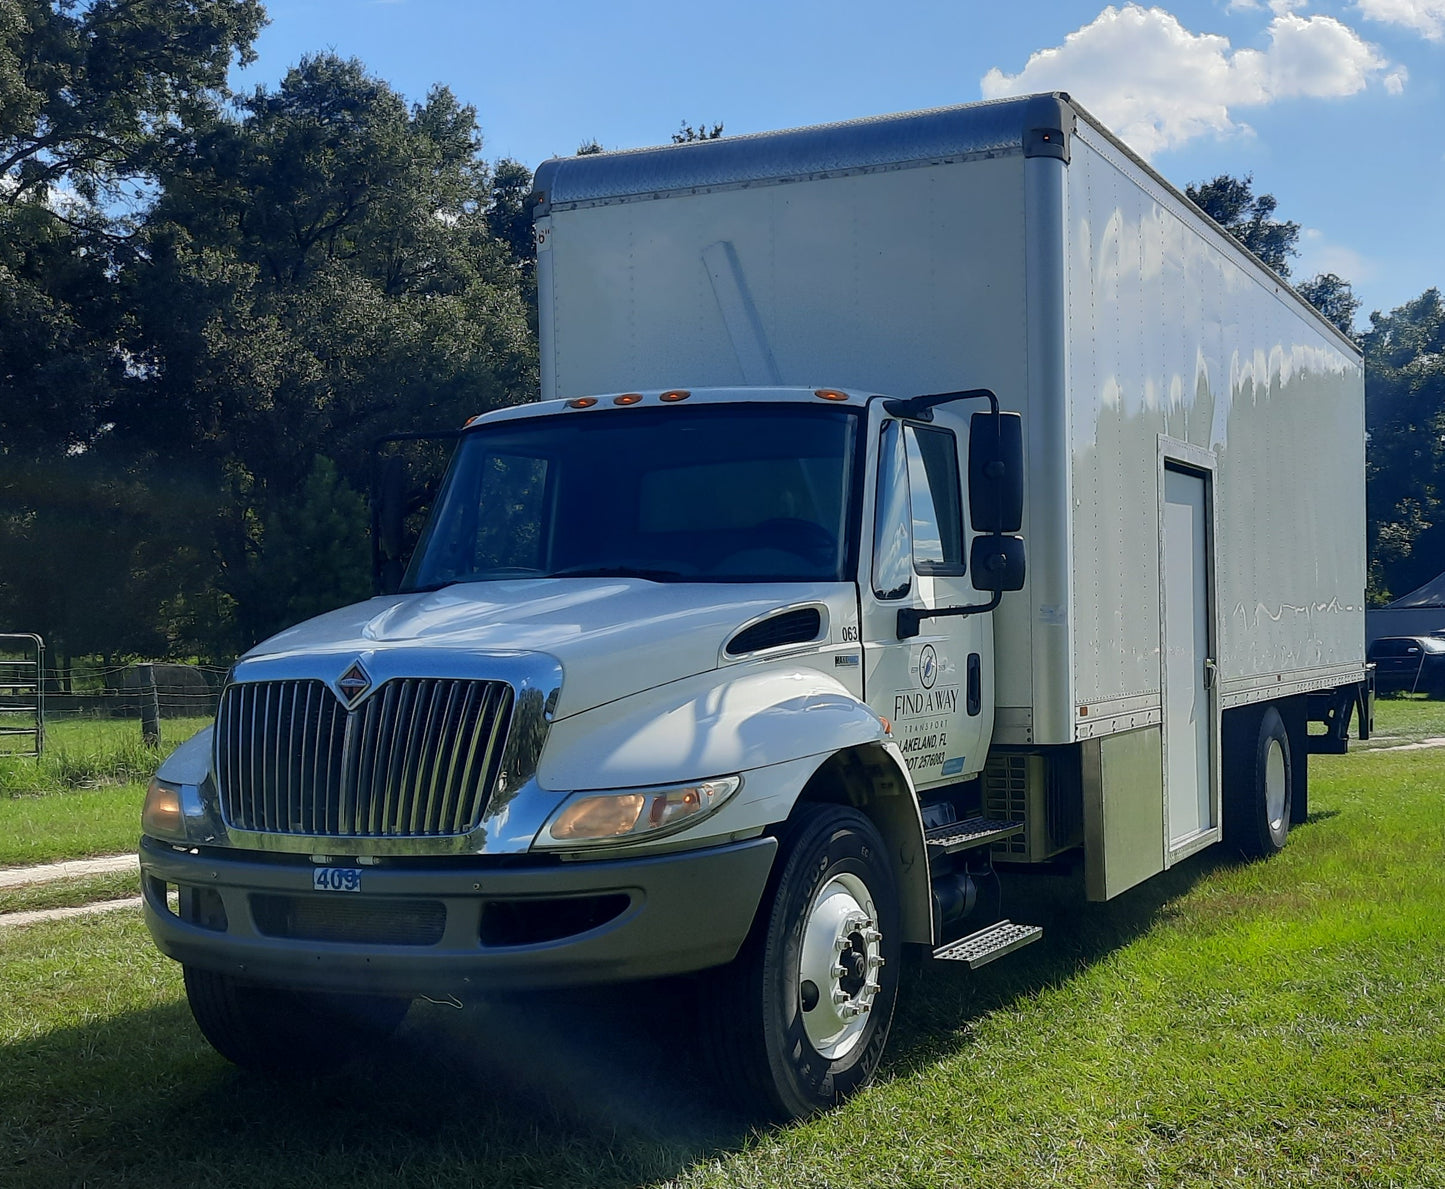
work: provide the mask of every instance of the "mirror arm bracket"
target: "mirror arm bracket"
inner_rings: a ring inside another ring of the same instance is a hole
[[[883,407],[889,415],[902,419],[929,422],[933,420],[933,408],[939,405],[965,400],[988,400],[992,414],[999,414],[999,401],[991,389],[974,389],[916,396],[911,398],[886,400]]]
[[[913,638],[920,634],[920,622],[924,619],[980,614],[992,611],[1000,605],[1003,592],[995,592],[987,603],[933,609],[921,608],[900,608],[897,614],[897,636],[900,640]]]

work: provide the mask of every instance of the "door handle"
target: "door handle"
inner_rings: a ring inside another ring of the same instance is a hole
[[[1203,665],[1203,683],[1206,690],[1212,689],[1215,683],[1217,676],[1217,666],[1215,661],[1211,658],[1205,658]]]

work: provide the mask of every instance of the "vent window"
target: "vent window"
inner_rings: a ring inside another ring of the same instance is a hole
[[[821,614],[817,608],[805,608],[775,615],[740,632],[727,643],[725,651],[729,656],[739,656],[781,646],[811,642],[817,638],[821,630]]]

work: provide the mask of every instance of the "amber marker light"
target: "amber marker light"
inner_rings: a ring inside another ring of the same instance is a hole
[[[890,719],[885,716],[880,716],[885,733],[892,734],[892,724]]]
[[[688,399],[691,394],[689,390],[670,390],[661,394],[659,398],[662,402],[669,403],[676,403]]]
[[[581,409],[590,408],[598,403],[597,398],[591,397],[584,397],[572,399],[567,402],[567,406],[571,408]]]
[[[825,389],[819,389],[815,391],[815,396],[821,399],[831,401],[847,401],[849,398],[848,394],[837,390]]]
[[[613,400],[613,404],[621,406],[632,405],[640,403],[643,399],[642,393],[629,393],[617,396]]]

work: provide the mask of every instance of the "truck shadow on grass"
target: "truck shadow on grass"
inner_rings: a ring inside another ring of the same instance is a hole
[[[255,1186],[508,1185],[624,1186],[663,1181],[741,1148],[754,1133],[747,1120],[717,1109],[689,1038],[696,1029],[695,999],[676,983],[613,989],[590,1000],[539,995],[523,1002],[455,1007],[419,1001],[393,1043],[341,1073],[283,1081],[237,1071],[204,1046],[181,1002],[25,1039],[0,1049],[0,1182],[18,1187],[69,1184],[187,1186],[211,1183]],[[902,1079],[967,1047],[969,1023],[1072,976],[1171,916],[1171,903],[1229,858],[1199,855],[1107,904],[1081,904],[1071,896],[1014,904],[1015,918],[1045,925],[1044,941],[975,975],[939,962],[909,978],[882,1077]]]

